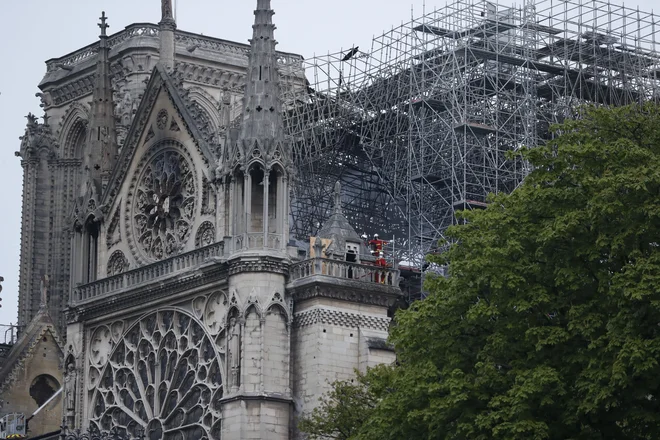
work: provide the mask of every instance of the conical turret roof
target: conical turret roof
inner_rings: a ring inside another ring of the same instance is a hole
[[[341,186],[339,182],[335,183],[334,205],[334,212],[324,224],[318,234],[320,238],[332,239],[334,244],[340,252],[344,252],[345,248],[346,242],[362,244],[362,240],[346,218],[342,211],[341,202]]]

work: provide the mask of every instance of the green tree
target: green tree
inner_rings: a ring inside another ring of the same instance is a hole
[[[512,194],[491,196],[488,209],[462,213],[468,222],[447,231],[456,243],[445,254],[431,259],[437,264],[449,264],[449,277],[428,280],[429,297],[397,315],[397,325],[391,335],[399,360],[397,366],[377,369],[366,376],[376,403],[368,418],[354,427],[355,434],[346,438],[363,440],[408,439],[660,439],[660,251],[660,108],[650,105],[608,109],[584,108],[580,119],[559,125],[555,141],[523,153],[535,169]]]
[[[309,414],[302,417],[298,425],[299,429],[307,434],[310,440],[322,440],[326,439],[341,440],[347,440],[353,437],[372,413],[377,403],[376,398],[369,386],[366,376],[356,372],[356,380],[336,381],[332,383],[330,391],[320,399],[319,405]]]

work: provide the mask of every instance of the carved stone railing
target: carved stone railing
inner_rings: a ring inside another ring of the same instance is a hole
[[[153,281],[179,271],[200,265],[215,257],[222,257],[224,253],[224,242],[219,242],[214,244],[161,261],[87,284],[77,286],[73,291],[72,305],[86,302],[113,292]]]
[[[301,279],[320,275],[351,280],[360,282],[381,284],[393,286],[398,286],[399,280],[399,271],[395,269],[377,266],[367,265],[323,258],[315,258],[302,261],[291,266],[290,271],[290,280],[291,282]]]
[[[193,46],[219,53],[235,53],[248,56],[249,52],[249,45],[237,43],[177,30],[175,34],[175,42],[183,44],[187,47]],[[148,37],[159,38],[159,25],[148,23],[136,23],[128,26],[123,30],[111,36],[108,40],[108,44],[111,49],[130,39]],[[51,59],[46,62],[48,73],[62,67],[71,67],[95,56],[100,43],[96,42],[60,58]],[[278,52],[278,64],[287,70],[296,71],[302,69],[303,58],[298,55]]]
[[[280,251],[284,249],[283,238],[283,234],[268,234],[266,246],[264,243],[264,234],[261,232],[249,232],[251,233],[237,235],[231,239],[232,245],[230,252],[236,252],[262,249]]]
[[[148,23],[137,23],[128,26],[123,30],[111,36],[108,40],[108,46],[112,48],[132,38],[149,36],[154,37],[158,37],[159,33],[159,28],[157,25]],[[90,58],[95,56],[98,50],[99,44],[100,43],[96,42],[60,58],[52,59],[46,62],[48,73],[62,66],[72,66],[80,63]]]

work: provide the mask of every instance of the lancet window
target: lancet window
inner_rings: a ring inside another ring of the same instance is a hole
[[[97,276],[98,258],[99,226],[97,222],[96,223],[92,217],[86,222],[84,230],[82,259],[83,263],[82,282],[87,283],[95,281]]]

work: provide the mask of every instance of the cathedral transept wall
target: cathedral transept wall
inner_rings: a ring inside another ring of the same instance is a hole
[[[390,321],[388,310],[400,294],[397,269],[375,264],[342,211],[340,184],[335,187],[335,210],[310,248],[290,238],[291,193],[296,175],[293,144],[284,133],[282,87],[304,86],[300,56],[277,52],[270,0],[258,0],[249,46],[176,30],[170,0],[162,0],[162,19],[159,25],[135,24],[114,35],[107,35],[106,13],[101,14],[99,42],[48,63],[40,94],[46,114],[42,125],[32,115],[20,150],[25,173],[21,292],[24,322],[30,320],[29,310],[38,283],[42,310],[52,306],[62,327],[66,324],[65,354],[47,368],[62,372],[55,380],[62,387],[61,413],[68,427],[112,430],[137,438],[182,440],[221,439],[226,440],[299,438],[294,425],[299,414],[311,410],[332,380],[351,378],[356,370],[394,359],[386,340]]]

